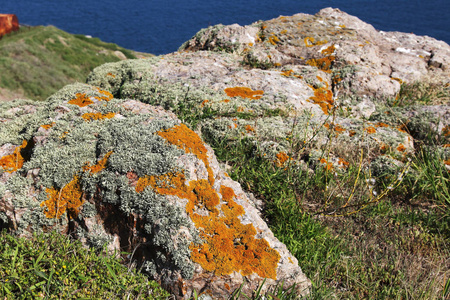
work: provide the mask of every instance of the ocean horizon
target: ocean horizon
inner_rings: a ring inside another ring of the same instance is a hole
[[[321,0],[305,2],[288,0],[270,1],[240,0],[216,1],[194,0],[189,1],[161,0],[140,1],[136,0],[81,0],[77,1],[63,0],[18,0],[2,3],[0,13],[12,13],[17,15],[20,23],[33,26],[42,25],[52,25],[73,34],[82,34],[97,37],[106,42],[115,43],[125,48],[158,55],[174,52],[201,29],[218,24],[230,25],[236,23],[240,25],[248,25],[259,20],[268,20],[283,15],[287,16],[299,13],[314,14],[326,7],[337,8],[366,22],[383,31],[398,31],[426,35],[450,43],[450,5],[448,0],[432,0],[428,1],[412,0]]]

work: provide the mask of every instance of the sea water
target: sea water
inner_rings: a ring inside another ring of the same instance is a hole
[[[247,25],[259,20],[267,20],[283,15],[287,16],[299,13],[315,14],[321,9],[327,7],[337,8],[373,25],[377,29],[387,31],[399,31],[425,35],[450,43],[450,0],[283,0],[136,0],[0,0],[0,13],[13,13],[17,15],[20,23],[28,25],[53,25],[68,32],[93,36],[107,42],[112,42],[129,49],[156,54],[163,54],[176,51],[180,45],[201,29],[219,23],[226,25],[233,24]]]

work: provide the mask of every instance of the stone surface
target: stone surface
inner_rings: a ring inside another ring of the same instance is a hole
[[[13,14],[0,14],[0,38],[4,35],[10,33],[10,32],[19,30],[19,24],[17,16]]]
[[[0,104],[0,227],[7,227],[23,237],[35,232],[55,229],[65,234],[70,234],[90,247],[101,247],[106,244],[110,250],[127,251],[157,280],[178,299],[190,299],[195,291],[210,296],[214,299],[225,299],[247,279],[242,291],[249,295],[266,279],[264,290],[284,282],[285,287],[296,284],[299,294],[307,294],[310,283],[301,270],[296,259],[272,233],[240,186],[221,170],[212,150],[197,134],[181,123],[173,113],[135,100],[117,100],[108,92],[89,85],[76,84],[67,86],[42,103],[25,100]]]

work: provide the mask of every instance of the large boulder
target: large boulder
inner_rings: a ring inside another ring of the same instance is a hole
[[[132,253],[130,260],[135,260],[154,278],[179,299],[189,299],[196,292],[218,299],[225,299],[245,281],[243,292],[250,295],[266,279],[263,289],[267,289],[282,283],[287,287],[295,284],[299,294],[307,294],[310,283],[301,270],[296,259],[272,233],[243,189],[221,169],[210,147],[193,131],[185,125],[171,112],[133,100],[115,98],[108,92],[89,85],[77,84],[67,86],[42,103],[23,100],[0,104],[0,227],[9,229],[25,237],[33,232],[54,230],[71,235],[90,247],[104,247]]]
[[[19,30],[19,24],[17,16],[13,14],[0,14],[0,38],[4,35],[10,33],[10,32]]]

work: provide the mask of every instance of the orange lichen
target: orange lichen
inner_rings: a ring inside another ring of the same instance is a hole
[[[335,51],[336,49],[334,45],[332,45],[328,47],[327,48],[322,50],[321,53],[325,55],[332,55]]]
[[[372,134],[376,132],[376,129],[374,127],[370,126],[363,129],[367,132],[367,133]]]
[[[344,166],[342,167],[347,167],[349,166],[349,162],[348,162],[341,158],[338,159],[338,164]]]
[[[237,108],[237,112],[244,112],[244,108],[240,106],[238,107]]]
[[[375,127],[389,127],[389,125],[381,122],[377,122],[379,123],[375,124]]]
[[[276,166],[281,167],[285,164],[285,162],[289,160],[289,156],[284,152],[280,152],[276,154],[276,160],[275,162]]]
[[[316,67],[321,70],[329,73],[332,70],[330,70],[332,62],[336,59],[335,56],[326,56],[328,57],[321,58],[315,59],[317,58],[313,58],[306,61],[306,64]]]
[[[326,40],[315,42],[315,38],[311,37],[306,37],[305,36],[304,41],[306,47],[311,47],[319,45],[322,45],[327,43],[327,40]]]
[[[404,152],[406,149],[406,147],[402,144],[400,144],[396,149],[401,152]]]
[[[229,97],[235,97],[239,96],[239,97],[251,99],[253,100],[260,99],[264,93],[264,91],[260,90],[253,91],[252,89],[245,87],[236,87],[232,88],[227,88],[224,90]]]
[[[450,159],[446,160],[444,162],[445,165],[450,165]]]
[[[311,84],[310,86],[314,91],[314,96],[310,97],[309,100],[314,103],[320,106],[323,112],[327,115],[328,115],[330,110],[332,109],[334,104],[333,95],[332,91],[328,89],[328,85],[327,82],[325,87],[315,88]]]
[[[210,101],[206,99],[207,100],[203,100],[201,104],[201,107],[203,107]]]
[[[52,124],[47,124],[41,125],[41,127],[47,130],[53,126],[54,124],[55,126],[55,122],[50,123]]]
[[[7,155],[0,158],[0,168],[9,173],[11,173],[17,171],[17,170],[22,168],[24,161],[24,159],[21,154],[22,149],[23,149],[27,146],[27,142],[28,141],[24,140],[21,146],[16,147],[13,153],[14,154]]]
[[[251,125],[246,125],[245,128],[248,133],[253,132],[254,134],[255,130]]]
[[[349,130],[349,136],[351,137],[355,135],[356,133],[357,132],[353,130]]]
[[[444,136],[448,137],[446,136],[450,136],[450,125],[445,126],[442,130],[442,132],[444,135]]]
[[[320,163],[325,164],[325,167],[327,171],[329,171],[333,169],[333,167],[332,163],[328,162],[327,161],[326,159],[322,158],[318,161],[320,161]]]
[[[444,144],[443,147],[445,148],[449,148],[450,146],[450,144]]]
[[[280,75],[288,77],[292,75],[293,75],[294,71],[292,70],[287,70],[280,73],[282,74]]]
[[[114,151],[109,151],[102,159],[97,162],[97,164],[91,166],[90,163],[88,163],[84,166],[82,167],[83,171],[88,171],[92,174],[95,174],[99,172],[105,168],[107,161],[109,157],[113,152]]]
[[[117,76],[115,75],[110,72],[106,74],[108,75],[106,76],[110,76],[114,78]]]
[[[78,176],[74,176],[73,180],[71,181],[60,190],[53,188],[46,188],[47,196],[47,200],[42,202],[40,205],[41,207],[45,206],[45,210],[44,213],[47,218],[59,218],[67,211],[68,218],[76,218],[78,214],[80,208],[84,202],[82,198],[82,191]]]
[[[115,113],[111,112],[105,114],[99,113],[86,113],[81,116],[86,121],[98,120],[109,119],[113,118],[115,115]]]
[[[336,133],[338,135],[341,133],[345,132],[347,130],[345,129],[338,124],[332,124],[330,125],[329,123],[325,123],[324,126],[325,127],[329,130],[332,125],[332,128]]]
[[[204,144],[198,135],[184,124],[180,124],[172,128],[162,131],[157,132],[157,134],[165,139],[170,143],[175,145],[188,153],[192,153],[199,159],[203,161],[207,169],[208,175],[209,180],[211,184],[214,184],[214,178],[212,170],[209,165],[207,154],[207,150]]]
[[[280,41],[278,37],[274,35],[270,36],[268,40],[271,44],[276,46]]]
[[[70,104],[77,105],[80,107],[84,107],[86,106],[95,103],[84,93],[77,93],[76,96],[76,98],[72,99],[68,102]]]
[[[161,195],[173,195],[183,199],[187,199],[186,211],[200,232],[200,236],[205,243],[190,245],[192,261],[200,264],[204,270],[214,273],[219,276],[231,274],[234,270],[245,276],[255,273],[261,277],[275,279],[277,266],[280,256],[278,252],[270,247],[264,239],[255,239],[256,230],[252,224],[243,225],[238,217],[245,213],[243,207],[234,201],[235,195],[233,189],[221,185],[220,193],[222,197],[222,205],[218,194],[207,179],[193,180],[187,186],[185,176],[181,173],[170,173],[157,176],[147,176],[140,178],[136,186],[136,192],[142,192],[148,185]]]
[[[231,289],[229,285],[226,283],[224,283],[224,285],[225,289],[229,291]]]

